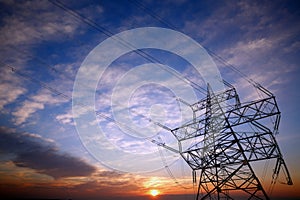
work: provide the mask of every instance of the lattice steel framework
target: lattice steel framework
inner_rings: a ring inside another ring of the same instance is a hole
[[[272,181],[276,181],[278,174],[281,169],[285,171],[287,184],[292,184],[292,181],[276,140],[275,135],[278,131],[278,127],[280,119],[280,113],[275,98],[272,93],[260,86],[256,86],[266,96],[261,99],[242,104],[240,102],[239,97],[234,87],[224,81],[227,90],[215,94],[209,86],[207,97],[189,106],[190,106],[193,112],[193,119],[189,122],[171,131],[178,141],[179,147],[179,152],[183,158],[192,169],[195,181],[197,169],[200,173],[198,192],[196,199],[233,199],[233,191],[241,191],[245,199],[269,199],[267,194],[260,181],[254,172],[250,162],[261,160],[272,159],[276,159],[276,163]]]

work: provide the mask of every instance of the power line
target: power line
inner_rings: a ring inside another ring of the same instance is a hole
[[[160,148],[160,146],[158,146],[158,148],[160,155],[162,161],[166,170],[169,175],[174,181],[174,183],[175,183],[184,189],[190,189],[193,187],[188,187],[184,186],[178,182],[178,181],[172,172],[168,164],[162,151]],[[162,141],[160,137],[157,139],[161,140],[162,143]]]
[[[127,0],[129,1],[136,5],[137,7],[145,12],[158,21],[169,28],[176,30],[178,30],[178,28],[172,24],[166,21],[161,17],[155,13],[145,5],[139,1],[133,0]]]
[[[224,65],[230,68],[235,72],[238,74],[256,88],[260,89],[262,86],[258,83],[256,82],[252,79],[242,72],[232,64],[229,63],[224,59],[213,51],[211,50],[207,47],[202,45],[207,51],[207,52],[215,58]],[[136,5],[136,7],[137,7],[145,12],[159,22],[171,29],[179,31],[179,28],[178,28],[174,25],[172,23],[168,22],[161,17],[156,13],[154,12],[144,4],[142,2],[135,0],[127,0],[130,2]]]
[[[53,66],[52,66],[49,64],[44,60],[39,57],[32,55],[25,51],[20,49],[21,48],[17,48],[13,46],[8,47],[12,49],[15,51],[16,51],[21,54],[31,58],[32,60],[36,60],[44,66],[46,66],[48,69],[57,74],[60,74],[64,76],[68,79],[72,81],[75,79],[73,78],[69,75],[68,74],[64,74],[62,73]]]
[[[90,19],[85,17],[85,16],[67,6],[61,2],[57,0],[49,0],[49,2],[58,7],[62,9],[74,17],[80,20],[84,23],[90,26],[96,30],[102,33],[108,37],[115,36],[111,38],[115,40],[118,42],[126,47],[127,47],[136,52],[136,53],[152,63],[156,63],[163,64],[159,60],[149,54],[145,52],[140,49],[137,49],[135,46],[119,37],[115,35],[110,31],[109,30]],[[183,77],[178,73],[174,70],[170,70],[170,69],[159,66],[160,67],[164,70],[178,78],[191,86],[198,91],[204,94],[206,94],[206,89],[198,85],[198,84],[191,80],[185,77]]]
[[[3,65],[10,69],[12,72],[25,79],[33,82],[39,85],[48,90],[56,96],[59,96],[67,100],[72,100],[72,98],[64,93],[48,85],[48,84],[41,81],[21,71],[16,69],[16,68],[1,61],[0,61]],[[169,175],[174,181],[177,185],[185,189],[189,189],[189,188],[182,185],[178,182],[176,178],[173,174],[171,170],[170,170],[166,160],[160,148],[161,147],[163,147],[174,152],[175,152],[179,153],[174,149],[173,148],[166,145],[165,144],[159,136],[159,141],[153,139],[147,138],[143,138],[148,141],[158,146],[158,150],[165,168],[167,171]],[[108,116],[98,111],[96,111],[96,115],[108,121],[110,121],[119,126],[129,131],[138,135],[143,135],[134,129],[133,129],[129,126],[123,123],[119,122]],[[166,127],[160,124],[155,122],[147,117],[141,114],[138,115],[141,116],[145,118],[150,120],[150,122],[161,127],[166,129]],[[78,105],[90,111],[91,107],[79,101]]]
[[[67,95],[61,92],[45,83],[33,77],[26,73],[22,72],[21,71],[16,69],[17,68],[10,66],[12,65],[7,65],[7,64],[1,61],[0,62],[8,68],[14,73],[24,78],[25,79],[30,80],[30,81],[40,85],[42,87],[48,90],[52,93],[56,95],[56,96],[60,96],[65,99],[69,100],[72,98]]]
[[[20,71],[15,68],[0,61],[0,62],[8,67],[12,72],[25,79],[35,83],[48,90],[56,96],[60,96],[65,99],[67,100],[71,100],[71,97],[63,93],[43,82],[31,76],[26,73]],[[168,148],[166,149],[179,153],[174,149],[165,145],[162,141],[159,142],[155,140],[153,140],[145,139],[157,145],[162,160],[164,164],[164,167],[167,171],[169,175],[174,181],[174,183],[181,187],[185,189],[189,189],[190,188],[184,186],[178,182],[178,181],[173,174],[168,165],[160,148],[161,147]],[[140,133],[128,126],[124,124],[114,120],[114,119],[104,114],[99,111],[96,111],[96,115],[108,121],[110,121],[119,126],[125,129],[138,135],[142,135]],[[37,60],[39,62],[44,65],[52,71],[56,73],[61,73],[57,69],[50,65],[46,62],[38,57],[30,55],[27,53],[23,51],[16,48],[10,47],[12,48],[16,51],[20,53],[25,54],[30,57]],[[138,114],[139,116],[147,119],[152,123],[165,129],[171,130],[165,126],[152,120],[141,114]],[[74,80],[70,76],[63,74],[64,75],[70,80]],[[88,106],[81,103],[79,103],[82,107],[86,107]]]
[[[16,68],[1,61],[0,61],[5,67],[9,68],[12,72],[25,79],[37,84],[46,89],[56,96],[59,96],[69,101],[73,100],[71,99],[73,98],[69,96],[63,92],[61,92],[53,87],[50,86],[46,83],[39,80],[28,74],[16,69]],[[102,118],[112,122],[118,125],[123,127],[128,130],[137,133],[138,135],[142,135],[136,131],[125,124],[120,122],[115,121],[114,119],[98,111],[96,111],[96,115],[101,117]],[[85,109],[90,110],[93,108],[81,102],[78,102],[77,104],[82,107],[87,108]],[[152,140],[147,139],[150,141]]]

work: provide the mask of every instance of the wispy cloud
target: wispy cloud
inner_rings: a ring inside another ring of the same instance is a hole
[[[14,121],[16,125],[20,125],[26,122],[26,120],[39,110],[43,110],[45,107],[45,105],[56,105],[65,102],[70,101],[67,99],[54,97],[52,93],[51,93],[47,90],[42,90],[38,93],[39,94],[33,95],[26,100],[21,103],[21,106],[17,107],[15,111],[11,113],[15,118],[12,120]]]
[[[73,115],[70,113],[64,113],[66,114],[61,114],[56,116],[56,121],[57,119],[60,123],[64,124],[67,124],[74,125],[73,119]]]
[[[37,2],[25,1],[21,2],[17,1],[4,1],[4,5],[9,7],[14,10],[15,15],[8,15],[1,19],[5,25],[1,27],[0,32],[0,40],[2,45],[13,45],[30,44],[39,42],[51,39],[57,39],[65,35],[73,35],[80,25],[73,18],[68,15],[65,15],[61,10],[54,8],[52,4],[47,1],[41,1]],[[52,7],[54,9],[48,9]]]
[[[27,91],[27,89],[22,85],[22,81],[16,76],[14,74],[12,71],[5,69],[1,69],[0,78],[0,108],[1,112],[3,112],[5,108],[5,106],[12,103],[17,100],[17,98],[21,95],[25,94]]]
[[[216,4],[214,9],[209,17],[197,18],[186,21],[185,30],[192,34],[196,32],[196,37],[204,38],[203,44],[212,50],[247,76],[274,92],[280,90],[279,85],[294,82],[294,80],[282,78],[292,71],[298,70],[296,64],[292,64],[288,58],[292,57],[300,50],[297,39],[300,31],[299,21],[295,13],[289,10],[279,2],[275,2],[271,4],[267,2],[247,1],[236,2],[228,1],[224,4]],[[232,83],[246,95],[246,100],[253,94],[253,90],[245,87],[248,83],[244,80],[240,79],[240,74],[236,74],[228,68],[229,72],[224,73],[223,63],[219,67],[223,74],[223,78]]]

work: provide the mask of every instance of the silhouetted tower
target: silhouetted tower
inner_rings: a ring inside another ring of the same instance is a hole
[[[264,96],[257,100],[244,103],[240,103],[239,97],[234,87],[228,83],[224,81],[227,90],[221,92],[215,93],[208,84],[207,93],[207,97],[191,105],[189,105],[193,112],[193,119],[179,127],[171,130],[171,131],[178,141],[179,148],[179,152],[188,165],[193,169],[193,179],[196,183],[196,171],[200,172],[198,191],[196,199],[233,199],[237,191],[241,191],[239,194],[243,193],[239,199],[269,199],[268,195],[262,185],[251,166],[251,162],[255,161],[271,159],[276,159],[276,163],[271,182],[275,182],[281,169],[285,171],[287,184],[292,185],[292,181],[276,140],[275,135],[278,131],[278,127],[280,119],[280,113],[274,95],[260,85],[254,85]]]

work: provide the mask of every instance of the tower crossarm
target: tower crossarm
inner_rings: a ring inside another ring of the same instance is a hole
[[[237,108],[228,109],[225,113],[226,117],[229,122],[231,127],[232,127],[259,120],[265,118],[275,116],[275,128],[277,130],[280,117],[280,112],[277,105],[274,97],[269,97],[264,99],[263,99],[244,104]],[[177,128],[171,130],[174,136],[180,141],[190,139],[194,137],[203,136],[205,133],[205,127],[207,119],[205,115],[201,115],[195,120],[189,122]],[[223,129],[227,128],[224,124]]]
[[[275,97],[269,97],[267,98],[255,101],[242,105],[237,109],[231,109],[226,111],[226,117],[229,121],[230,125],[233,126],[239,125],[257,120],[258,120],[276,115],[278,115],[275,117],[279,118],[280,112],[278,108],[277,104],[275,100]]]
[[[171,131],[178,141],[181,141],[204,135],[205,133],[205,126],[206,122],[205,118],[201,118],[194,121],[190,122],[177,128],[171,130]]]
[[[151,142],[159,146],[164,148],[177,154],[180,153],[179,150],[173,148],[169,146],[162,142],[160,142],[156,140],[152,139],[154,140],[151,140]]]
[[[236,91],[234,87],[231,87],[227,89],[225,92],[221,92],[215,95],[215,99],[216,97],[219,103],[220,101],[220,103],[231,99],[235,99],[235,106],[239,106],[240,104],[239,98]],[[201,100],[191,105],[190,105],[194,113],[195,112],[208,108],[207,107],[207,98],[205,98]]]

